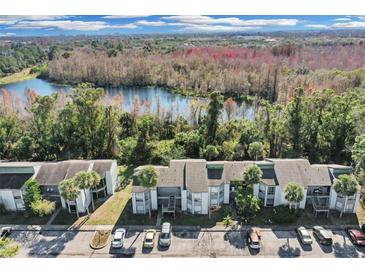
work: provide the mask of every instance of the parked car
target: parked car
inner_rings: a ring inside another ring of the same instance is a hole
[[[171,224],[167,222],[166,222],[162,224],[161,232],[159,238],[159,245],[162,247],[169,247],[171,243],[171,233],[172,227],[171,229]]]
[[[126,235],[126,230],[123,228],[117,228],[115,232],[112,243],[112,247],[115,248],[119,248],[123,247],[124,240]]]
[[[12,228],[10,227],[3,227],[2,229],[1,227],[0,234],[0,239],[4,239],[10,236],[12,231]]]
[[[143,243],[143,247],[146,248],[153,248],[154,246],[154,241],[156,233],[156,231],[152,229],[150,229],[146,231],[145,236]]]
[[[247,243],[250,248],[255,250],[259,250],[261,246],[260,241],[261,243],[261,235],[259,230],[249,230],[247,233]]]
[[[317,238],[320,243],[320,244],[327,245],[332,245],[333,241],[332,239],[332,235],[331,231],[325,229],[321,226],[314,226],[313,231],[313,233]]]
[[[308,230],[304,227],[303,226],[298,228],[297,227],[296,231],[301,242],[305,245],[311,245],[312,243],[312,239],[310,235]]]
[[[351,241],[354,245],[361,246],[365,246],[365,233],[359,229],[351,228],[347,228],[349,229],[346,229],[348,235]]]

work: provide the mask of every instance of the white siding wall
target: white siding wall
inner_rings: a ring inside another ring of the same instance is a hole
[[[357,211],[358,206],[360,201],[360,194],[359,190],[356,194],[356,198],[354,208],[352,213],[356,213]]]
[[[201,214],[208,214],[208,208],[209,204],[208,197],[208,192],[205,192],[201,194],[202,200],[202,209]]]
[[[187,209],[187,191],[185,190],[181,190],[181,209],[182,211],[186,211]]]
[[[335,209],[336,207],[337,194],[335,190],[332,188],[331,187],[330,194],[330,209]]]
[[[4,205],[6,209],[6,210],[11,211],[16,211],[16,207],[12,191],[10,190],[0,190],[0,203]]]
[[[304,196],[303,200],[299,203],[299,208],[304,209],[306,204],[307,193],[307,189],[304,189]]]
[[[275,206],[281,205],[283,202],[282,200],[284,196],[284,194],[281,187],[280,186],[276,186],[275,188],[275,192],[274,205]]]
[[[155,189],[151,189],[150,191],[151,197],[150,195],[151,199],[151,208],[152,210],[156,210],[158,209],[157,196],[157,190]]]
[[[259,189],[259,184],[254,184],[253,187],[253,195],[258,197]]]
[[[137,213],[136,208],[136,196],[135,198],[136,195],[134,191],[132,194],[132,209],[134,214],[136,214]]]
[[[230,188],[230,183],[228,182],[229,183],[225,183],[224,186],[224,198],[223,203],[225,204],[229,204]]]

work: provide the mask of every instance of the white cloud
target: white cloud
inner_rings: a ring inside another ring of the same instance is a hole
[[[50,20],[65,19],[73,16],[55,15],[28,15],[24,16],[10,15],[0,15],[0,25],[12,25],[20,21],[25,21],[44,20]]]
[[[56,28],[64,30],[90,31],[97,31],[103,29],[133,29],[138,27],[134,24],[112,25],[102,21],[83,21],[61,20],[52,21],[50,20],[44,20],[42,21],[22,21],[8,27],[8,29],[43,29]]]
[[[192,25],[182,28],[181,31],[190,32],[239,32],[252,30],[256,29],[260,29],[260,27],[250,27],[234,26],[214,25],[193,25],[192,23]]]
[[[148,17],[151,15],[106,15],[108,16],[104,16],[101,18],[108,19],[117,19],[132,18],[139,18]]]
[[[15,36],[16,34],[17,33],[13,33],[7,32],[9,33],[0,33],[0,37],[4,37]]]
[[[309,24],[307,25],[303,25],[306,27],[313,28],[324,29],[328,29],[329,27],[329,26],[321,24]]]
[[[353,22],[339,23],[333,24],[332,27],[337,28],[365,28],[365,22],[363,21],[351,21]]]
[[[351,18],[347,17],[340,17],[342,18],[337,18],[332,21],[351,21]]]
[[[167,20],[172,20],[180,22],[184,24],[195,25],[212,25],[225,24],[235,26],[291,26],[295,26],[300,21],[296,19],[261,19],[243,20],[236,17],[213,18],[209,16],[193,15],[188,16],[186,15],[178,15],[176,16],[166,16],[161,18]]]
[[[143,26],[163,26],[169,24],[163,21],[152,21],[140,20],[135,22],[132,24]]]

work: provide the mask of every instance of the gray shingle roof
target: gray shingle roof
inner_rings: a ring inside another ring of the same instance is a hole
[[[92,167],[92,170],[96,172],[102,177],[104,177],[106,172],[110,170],[112,166],[113,162],[113,160],[95,160],[93,161],[94,163]]]
[[[307,185],[310,186],[331,186],[332,182],[331,181],[330,173],[329,169],[327,165],[311,165],[311,179],[309,184]]]
[[[28,179],[29,179],[34,175],[31,173],[20,173],[16,174],[0,174],[0,189],[20,189]]]
[[[193,192],[207,192],[208,190],[207,175],[206,165],[206,161],[204,160],[198,159],[196,160],[190,160],[186,161],[185,171],[186,181],[186,185],[188,189],[189,189]]]
[[[274,163],[274,168],[279,185],[284,189],[284,188],[288,183],[293,182],[298,183],[306,187],[310,184],[311,180],[311,167],[309,161],[305,159],[267,159]]]

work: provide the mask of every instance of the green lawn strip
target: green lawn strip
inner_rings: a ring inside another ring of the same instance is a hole
[[[50,216],[40,217],[34,215],[18,214],[11,213],[7,213],[5,214],[1,214],[0,217],[0,224],[22,225],[42,225],[46,224]]]
[[[3,85],[17,82],[22,81],[28,80],[36,78],[39,74],[37,73],[30,73],[31,69],[32,68],[28,68],[21,71],[4,77],[0,78],[0,85]]]

